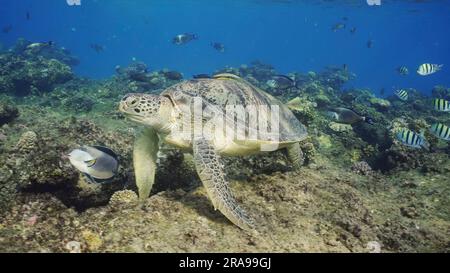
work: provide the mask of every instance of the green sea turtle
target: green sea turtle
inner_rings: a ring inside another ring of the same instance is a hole
[[[134,167],[139,196],[142,200],[148,197],[155,178],[156,158],[160,141],[170,144],[184,151],[192,152],[197,172],[215,208],[225,215],[230,221],[245,230],[254,230],[255,223],[237,203],[228,186],[220,156],[239,156],[286,148],[288,156],[295,168],[299,168],[303,163],[303,157],[299,142],[305,139],[307,135],[306,129],[283,103],[239,77],[231,74],[220,74],[208,79],[196,79],[184,81],[168,88],[159,95],[136,93],[127,94],[120,102],[119,110],[132,120],[146,126],[143,132],[135,141],[133,153]],[[245,113],[229,111],[232,109],[245,109]],[[253,109],[257,109],[257,121],[252,119],[254,115]],[[243,137],[235,132],[245,132]],[[205,130],[212,127],[216,130]]]

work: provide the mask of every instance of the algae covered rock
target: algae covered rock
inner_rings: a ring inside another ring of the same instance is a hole
[[[432,89],[432,93],[433,97],[438,98],[442,98],[448,100],[450,100],[450,88],[446,88],[445,86],[436,86]]]
[[[13,105],[12,104],[0,101],[0,126],[1,126],[8,123],[12,121],[19,116],[19,112],[18,108]]]
[[[134,191],[128,190],[122,190],[114,193],[111,197],[109,201],[109,205],[115,207],[126,204],[129,204],[138,201],[138,197],[136,193]]]
[[[3,55],[0,59],[0,84],[0,93],[7,93],[19,96],[24,96],[33,93],[43,93],[52,91],[55,85],[67,82],[74,77],[70,67],[54,59],[46,59],[41,56],[30,58],[26,58],[22,56],[14,55]]]

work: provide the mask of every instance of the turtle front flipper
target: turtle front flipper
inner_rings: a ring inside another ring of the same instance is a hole
[[[207,193],[213,204],[214,208],[219,210],[223,214],[233,223],[244,230],[253,231],[254,229],[254,225],[253,221],[237,203],[228,186],[228,183],[225,178],[224,168],[217,153],[212,145],[205,139],[201,138],[201,139],[194,140],[193,147],[194,162],[195,162],[197,172],[202,182],[206,189]]]
[[[157,134],[155,130],[151,128],[145,128],[142,132],[136,139],[134,144],[133,153],[133,161],[135,176],[136,184],[138,189],[138,193],[140,200],[145,200],[149,195],[153,185],[155,177],[156,170],[156,166],[157,154],[159,147],[159,139]]]
[[[297,171],[298,170],[303,166],[304,162],[304,156],[299,144],[298,142],[288,146],[286,149],[287,151],[287,155],[292,164],[293,169]]]

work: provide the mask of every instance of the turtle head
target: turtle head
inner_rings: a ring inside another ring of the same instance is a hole
[[[126,115],[125,116],[134,121],[144,125],[150,126],[158,130],[162,128],[168,122],[169,118],[169,110],[171,110],[171,103],[169,98],[163,96],[139,93],[131,93],[124,96],[120,102],[119,107],[119,111]]]

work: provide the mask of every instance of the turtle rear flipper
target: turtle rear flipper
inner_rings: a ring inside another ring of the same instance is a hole
[[[290,145],[286,148],[288,157],[292,164],[292,166],[295,171],[297,171],[303,166],[304,162],[303,152],[302,151],[300,147],[300,145],[298,142]]]
[[[237,203],[228,186],[228,184],[225,178],[224,168],[217,153],[212,145],[204,138],[194,140],[193,149],[194,160],[198,174],[202,182],[206,189],[207,193],[213,204],[214,208],[219,210],[223,214],[233,223],[244,230],[254,231],[254,222]]]
[[[136,184],[138,189],[138,193],[140,200],[145,200],[149,195],[153,185],[155,177],[156,170],[156,166],[157,154],[159,147],[159,139],[157,134],[155,130],[151,128],[145,128],[142,132],[140,136],[137,137],[134,144],[133,153],[133,163],[134,167]]]

